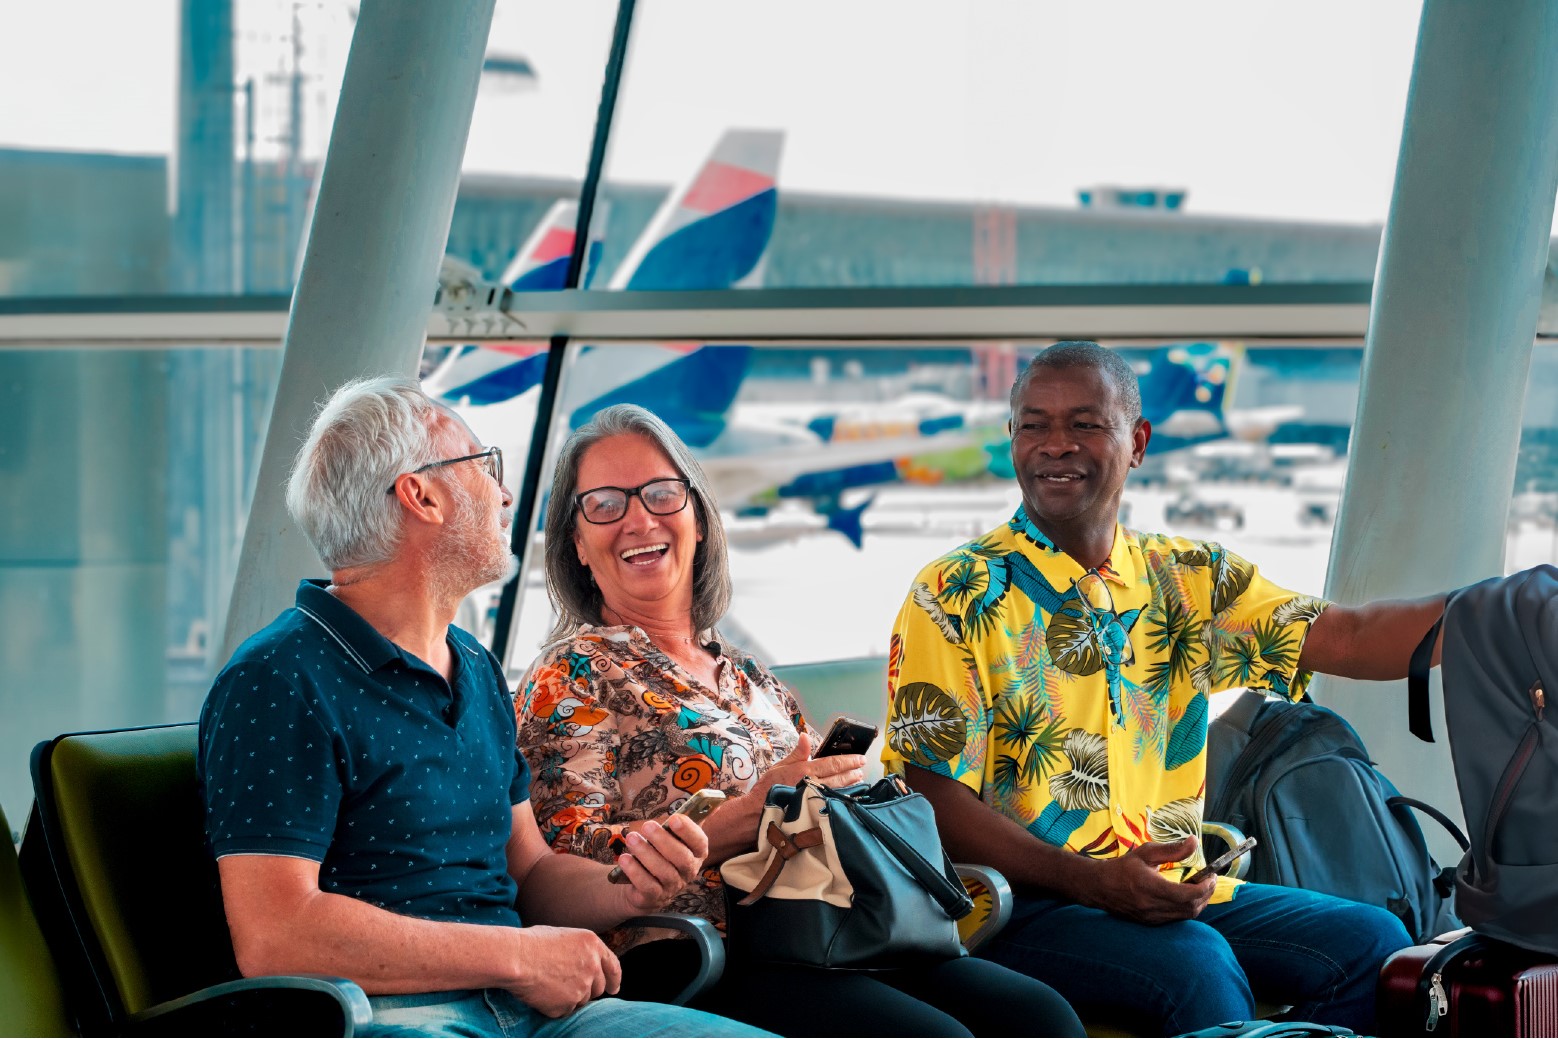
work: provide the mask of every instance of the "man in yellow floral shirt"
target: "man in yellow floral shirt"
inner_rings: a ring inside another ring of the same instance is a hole
[[[1205,796],[1208,695],[1242,685],[1299,698],[1312,671],[1372,679],[1404,677],[1411,652],[1441,610],[1443,597],[1345,608],[1281,589],[1221,545],[1126,530],[1117,521],[1127,472],[1141,463],[1150,439],[1135,375],[1124,359],[1094,343],[1066,341],[1039,354],[1012,388],[1012,458],[1024,501],[1008,523],[930,564],[919,573],[896,622],[890,647],[887,763],[934,803],[944,840],[955,859],[991,864],[1019,891],[1014,919],[980,953],[1055,986],[1085,1017],[1107,1018],[1150,1034],[1172,1034],[1254,1016],[1254,998],[1294,1005],[1294,1016],[1370,1031],[1377,969],[1388,954],[1412,943],[1400,922],[1386,910],[1296,889],[1212,879],[1182,883],[1200,856],[1197,841]]]

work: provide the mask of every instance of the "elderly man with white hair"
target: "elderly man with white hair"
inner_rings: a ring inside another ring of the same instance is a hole
[[[502,485],[501,454],[478,444],[465,424],[411,381],[383,378],[350,383],[326,402],[297,458],[287,493],[288,508],[330,571],[330,580],[302,581],[294,605],[240,647],[215,681],[201,715],[199,764],[208,826],[237,960],[244,974],[313,972],[351,978],[371,995],[375,1032],[432,1035],[750,1035],[763,1033],[693,1010],[607,998],[619,988],[620,965],[595,932],[665,906],[697,873],[708,847],[701,829],[682,818],[639,833],[619,862],[631,884],[608,884],[606,864],[551,853],[537,829],[529,798],[529,771],[516,751],[513,703],[497,659],[451,621],[468,592],[514,572],[508,537],[512,498]]]

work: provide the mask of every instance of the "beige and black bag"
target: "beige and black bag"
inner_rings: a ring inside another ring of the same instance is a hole
[[[940,842],[931,805],[923,796],[911,792],[894,776],[875,783],[836,790],[806,779],[796,787],[772,787],[760,820],[757,850],[728,860],[720,869],[727,888],[729,953],[739,959],[843,968],[893,968],[963,956],[956,924],[973,906]]]

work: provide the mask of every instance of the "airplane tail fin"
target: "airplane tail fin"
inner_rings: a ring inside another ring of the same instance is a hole
[[[515,291],[543,291],[564,289],[568,264],[575,245],[578,204],[575,199],[559,199],[552,205],[502,274],[500,282]],[[602,202],[596,212],[590,231],[585,271],[581,281],[581,287],[588,287],[600,255],[606,223],[606,203]]]
[[[862,523],[863,513],[875,500],[874,494],[857,506],[849,508],[838,507],[826,513],[827,527],[840,533],[858,549],[863,548],[863,527]]]
[[[640,290],[685,290],[744,286],[761,277],[762,262],[772,234],[777,211],[777,177],[784,132],[771,130],[728,130],[721,136],[712,153],[691,180],[670,195],[613,278],[612,288]]]
[[[663,420],[692,448],[707,447],[724,431],[732,406],[750,365],[753,349],[749,346],[705,346],[614,389],[579,407],[570,417],[572,428],[578,428],[597,411],[615,404],[632,403],[652,411]]]
[[[1218,343],[1175,344],[1155,354],[1149,361],[1147,371],[1139,377],[1144,417],[1155,425],[1161,425],[1177,412],[1202,412],[1213,416],[1222,426],[1233,373],[1233,354]]]

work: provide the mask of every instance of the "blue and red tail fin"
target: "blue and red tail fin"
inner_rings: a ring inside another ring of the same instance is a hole
[[[777,211],[777,176],[783,140],[782,130],[727,130],[718,141],[710,157],[686,184],[668,198],[613,278],[613,287],[636,290],[718,289],[742,285],[761,274],[761,263],[771,238]]]
[[[568,265],[575,245],[578,208],[576,200],[562,198],[552,205],[505,270],[499,281],[514,291],[545,291],[565,288]],[[592,226],[581,287],[588,287],[600,255],[605,227],[606,205],[603,201],[597,210]]]

